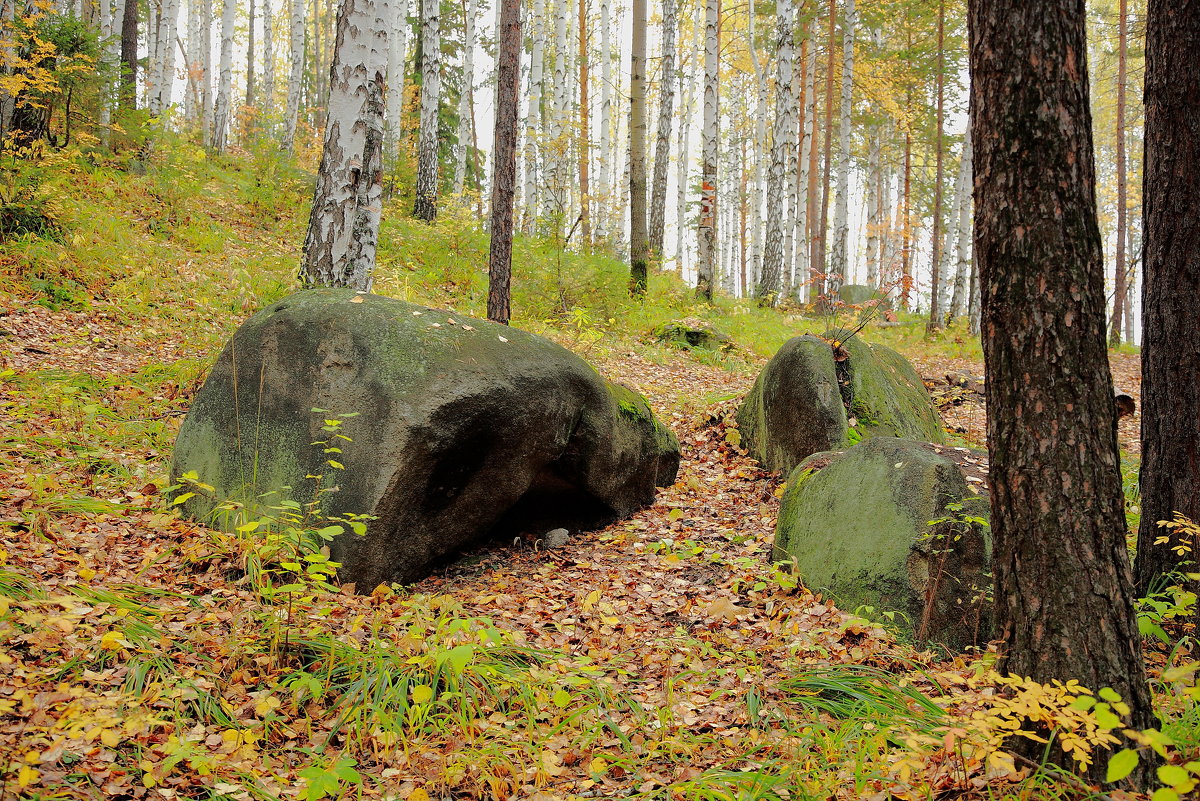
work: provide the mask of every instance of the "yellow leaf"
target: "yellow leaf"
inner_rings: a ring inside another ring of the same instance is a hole
[[[591,760],[588,766],[588,773],[594,776],[599,776],[605,774],[608,769],[608,763],[601,757],[597,756]]]
[[[110,630],[103,635],[100,642],[100,648],[104,650],[115,651],[121,650],[125,644],[120,632],[115,630]]]
[[[91,581],[97,574],[95,570],[85,567],[81,567],[78,571],[78,575],[85,581]]]
[[[350,302],[355,303],[360,303],[364,302],[362,297],[357,295],[355,297],[351,298]]]
[[[40,775],[40,771],[27,765],[21,767],[18,772],[17,777],[18,789],[24,789],[36,781]]]
[[[110,748],[115,748],[121,743],[122,739],[120,731],[116,729],[103,729],[100,734],[100,739],[103,744]]]
[[[408,801],[430,801],[430,797],[426,791],[422,788],[415,788],[407,797]]]
[[[417,704],[421,704],[426,703],[431,700],[433,696],[433,692],[432,688],[426,685],[417,685],[412,688],[412,701]]]
[[[582,605],[584,611],[589,612],[600,599],[602,593],[598,590],[593,590],[585,598]]]

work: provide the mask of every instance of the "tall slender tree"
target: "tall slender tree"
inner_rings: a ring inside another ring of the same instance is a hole
[[[1116,135],[1115,148],[1117,195],[1116,247],[1114,277],[1115,288],[1109,341],[1112,346],[1119,345],[1121,341],[1123,318],[1127,312],[1125,308],[1126,284],[1127,185],[1125,141],[1126,89],[1128,36],[1127,29],[1127,0],[1118,0],[1118,72],[1116,96]]]
[[[121,32],[121,77],[120,104],[122,108],[136,108],[137,96],[138,52],[138,27],[139,7],[138,0],[125,0],[124,5]]]
[[[1170,533],[1159,525],[1177,513],[1200,523],[1200,434],[1195,423],[1200,417],[1200,295],[1200,74],[1195,55],[1200,52],[1200,0],[1150,0],[1147,13],[1145,87],[1145,147],[1142,308],[1141,517],[1135,568],[1138,590],[1145,593],[1155,588],[1163,574],[1179,571],[1198,572],[1194,563],[1200,558],[1200,543],[1191,542],[1192,552],[1182,558],[1172,550],[1180,537],[1161,542]]]
[[[767,207],[767,227],[761,277],[755,292],[759,305],[772,305],[778,301],[781,289],[781,275],[784,265],[784,228],[787,211],[783,190],[785,181],[790,179],[794,168],[791,158],[795,140],[796,110],[796,99],[793,94],[793,52],[795,25],[793,0],[778,0],[776,8],[776,98],[771,167],[768,176]]]
[[[664,0],[662,8],[662,60],[660,78],[660,98],[650,211],[650,248],[660,262],[663,258],[663,250],[668,172],[670,161],[670,139],[675,91],[675,58],[676,54],[677,0]]]
[[[256,99],[255,66],[255,0],[248,0],[248,42],[246,68],[246,83],[245,106],[254,106]]]
[[[578,152],[581,236],[585,246],[590,246],[592,235],[591,229],[590,188],[589,184],[590,178],[589,164],[591,155],[590,136],[589,67],[587,9],[587,0],[578,0],[579,85],[579,143]]]
[[[283,149],[288,152],[293,152],[297,126],[304,67],[304,45],[305,5],[304,0],[291,0],[289,19],[289,73],[282,145]]]
[[[833,108],[836,43],[836,29],[837,9],[836,0],[829,0],[826,73],[825,78],[825,104],[823,170],[821,200],[818,212],[820,225],[817,235],[817,254],[814,267],[818,272],[817,282],[814,287],[816,295],[821,303],[827,290],[826,274],[829,269],[827,258],[828,242],[828,216],[831,182],[832,158]]]
[[[437,217],[437,209],[440,159],[439,152],[439,118],[441,87],[441,75],[440,0],[419,0],[421,4],[421,42],[422,78],[419,133],[418,142],[418,167],[414,216],[430,223]]]
[[[705,0],[704,68],[702,142],[701,190],[699,224],[699,240],[697,278],[697,293],[702,298],[712,301],[716,276],[717,242],[716,219],[716,192],[719,127],[719,34],[720,0]]]
[[[232,67],[235,24],[236,0],[223,0],[220,60],[217,95],[210,146],[217,153],[222,153],[226,147],[232,112]]]
[[[1000,671],[1045,682],[1075,680],[1090,688],[1112,687],[1130,707],[1131,728],[1141,730],[1152,725],[1151,705],[1133,607],[1111,379],[1105,344],[1104,274],[1095,200],[1095,178],[1086,60],[1084,0],[970,0],[971,122],[975,153],[975,255],[981,274],[988,416],[996,622],[1003,645]],[[1022,738],[1011,744],[1024,754],[1040,760],[1047,745]],[[1103,780],[1107,761],[1101,756],[1087,771],[1092,780]],[[1050,757],[1062,764],[1062,750],[1051,748]]]
[[[646,153],[646,97],[645,76],[647,49],[646,0],[632,0],[633,37],[631,50],[630,119],[630,170],[629,175],[630,207],[630,243],[631,265],[630,292],[636,295],[644,294],[647,288],[649,245],[646,208],[647,196],[645,157]]]
[[[540,202],[541,167],[543,150],[539,141],[538,133],[542,117],[542,106],[544,90],[544,61],[545,13],[544,0],[534,0],[529,22],[531,38],[531,64],[529,77],[528,100],[525,129],[524,176],[525,189],[524,194],[525,209],[524,230],[531,233],[539,216]]]
[[[944,169],[944,130],[945,68],[945,0],[939,0],[937,23],[937,67],[935,79],[937,104],[935,149],[936,171],[932,227],[931,284],[930,315],[925,330],[930,335],[943,327],[943,292],[941,271],[943,250],[942,225]]]
[[[843,25],[843,62],[839,116],[838,159],[834,219],[834,240],[829,272],[830,293],[849,278],[851,266],[848,208],[850,190],[849,179],[852,155],[850,145],[850,137],[854,59],[854,44],[856,20],[855,0],[844,0]]]
[[[462,76],[463,84],[458,107],[458,128],[456,142],[454,149],[455,167],[453,180],[455,194],[461,194],[465,186],[468,142],[471,138],[472,120],[471,107],[474,79],[475,21],[478,11],[478,0],[462,0],[461,5],[464,15],[464,22]]]
[[[387,0],[342,0],[339,6],[329,80],[330,93],[325,138],[299,275],[307,286],[349,286],[365,292],[371,288],[382,202],[382,161],[385,91],[388,51],[388,30],[392,23]]]
[[[488,319],[507,325],[510,318],[510,295],[514,205],[517,179],[516,158],[520,96],[521,26],[520,0],[501,0],[497,57],[497,101],[493,153],[492,216],[489,261]]]

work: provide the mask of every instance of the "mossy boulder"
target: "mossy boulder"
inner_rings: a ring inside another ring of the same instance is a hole
[[[731,337],[705,321],[694,318],[665,322],[655,327],[652,333],[656,340],[677,348],[722,351],[730,351],[736,347]]]
[[[989,530],[976,519],[988,519],[988,501],[975,495],[957,463],[930,444],[879,436],[841,452],[814,454],[790,474],[777,523],[773,559],[791,563],[806,588],[832,596],[848,612],[865,605],[898,613],[895,621],[919,642],[936,642],[954,650],[986,642],[990,636],[991,543]]]
[[[787,473],[812,453],[844,448],[859,440],[875,436],[904,437],[938,443],[945,441],[940,419],[920,378],[904,357],[886,346],[869,344],[845,331],[832,330],[820,337],[808,335],[793,338],[784,344],[763,370],[736,415],[744,446],[768,469]]]
[[[882,292],[877,288],[866,285],[843,284],[837,291],[839,298],[844,304],[854,306],[861,306],[873,301],[879,301],[875,304],[884,308],[891,308],[891,303],[886,293]]]
[[[347,289],[322,289],[300,292],[271,305],[243,324],[223,351],[185,419],[176,443],[171,475],[176,479],[190,470],[216,489],[189,499],[182,508],[191,518],[207,519],[220,498],[261,505],[318,500],[320,517],[371,514],[366,535],[340,534],[331,545],[332,558],[342,563],[341,578],[366,593],[382,582],[410,582],[424,577],[438,561],[488,537],[564,527],[573,530],[605,524],[652,503],[657,487],[673,483],[679,463],[679,445],[673,434],[654,418],[644,398],[629,389],[606,382],[585,361],[549,340],[509,327]],[[336,432],[348,438],[332,440],[324,421],[348,414]],[[341,449],[332,456],[313,444],[324,440]],[[345,467],[337,470],[327,463],[331,457]]]

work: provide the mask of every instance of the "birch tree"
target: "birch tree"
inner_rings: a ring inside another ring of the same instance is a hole
[[[437,210],[439,171],[439,143],[438,130],[441,82],[440,73],[441,52],[440,37],[440,0],[419,0],[422,4],[421,23],[422,49],[422,78],[419,137],[418,142],[418,166],[414,215],[419,219],[430,222],[437,218]]]
[[[945,0],[939,0],[937,30],[937,40],[938,56],[936,82],[937,104],[937,127],[935,144],[936,150],[936,173],[932,228],[931,289],[930,312],[929,320],[926,328],[927,334],[935,332],[942,327],[942,301],[943,289],[941,285],[942,237],[942,208],[944,173],[943,142],[944,118],[945,58],[944,36],[945,20]]]
[[[212,0],[200,0],[200,59],[199,63],[200,75],[199,99],[201,110],[201,129],[202,141],[208,142],[212,134],[214,110],[212,84],[212,31],[213,13]]]
[[[262,108],[265,115],[270,115],[274,108],[275,96],[275,50],[273,10],[269,0],[263,0],[263,49],[264,53],[263,74],[263,98]]]
[[[852,88],[854,64],[854,41],[856,20],[855,9],[855,0],[845,0],[843,27],[843,64],[839,116],[838,159],[834,217],[834,240],[830,263],[830,292],[835,291],[848,275],[850,265],[848,211],[849,191],[849,176],[851,163],[850,136]]]
[[[462,79],[463,83],[458,106],[458,130],[454,153],[455,162],[454,181],[454,193],[461,196],[465,185],[467,144],[471,136],[471,108],[474,78],[475,20],[478,13],[478,0],[466,0],[463,5],[465,15],[463,49]]]
[[[683,103],[681,123],[678,132],[678,148],[679,158],[676,205],[676,269],[680,276],[684,277],[687,248],[685,233],[687,229],[685,222],[687,215],[687,201],[690,178],[690,136],[695,108],[695,88],[699,43],[702,26],[694,25],[694,36],[688,52],[687,61],[691,68],[676,71]]]
[[[716,193],[719,123],[719,30],[720,0],[705,0],[704,68],[702,142],[701,195],[699,226],[699,247],[697,273],[697,294],[710,302],[713,297],[717,252],[716,209]]]
[[[800,92],[799,107],[799,129],[796,135],[796,153],[795,186],[792,191],[792,218],[794,237],[795,279],[791,291],[796,301],[802,301],[811,266],[810,250],[807,244],[809,221],[808,211],[810,204],[808,195],[810,171],[808,157],[811,136],[810,119],[815,111],[813,103],[815,61],[815,49],[811,34],[811,22],[806,19],[802,28],[802,41],[800,55],[800,71],[803,75]]]
[[[664,0],[662,10],[662,67],[660,81],[661,87],[650,211],[650,248],[661,262],[663,256],[668,169],[670,162],[670,139],[675,91],[674,82],[676,48],[677,0]]]
[[[1117,194],[1116,246],[1114,279],[1115,283],[1113,309],[1109,339],[1110,347],[1120,345],[1123,319],[1129,312],[1125,303],[1127,288],[1126,248],[1127,184],[1125,142],[1126,82],[1128,41],[1127,26],[1127,0],[1119,0],[1118,19],[1118,68],[1116,114],[1116,133],[1115,150]]]
[[[388,51],[388,31],[392,24],[387,0],[342,0],[337,17],[335,42],[330,69],[329,100],[324,144],[303,253],[300,278],[308,286],[349,286],[365,292],[371,289],[382,203],[382,158],[385,91]]]
[[[963,313],[964,305],[967,301],[969,264],[971,182],[973,152],[969,126],[964,141],[958,176],[956,180],[955,199],[953,210],[955,222],[954,230],[951,240],[955,246],[956,268],[954,274],[953,290],[947,313],[947,324]]]
[[[538,219],[540,206],[539,179],[539,170],[542,160],[542,150],[538,137],[544,86],[544,27],[545,9],[544,0],[534,0],[532,13],[529,20],[531,39],[531,64],[529,82],[529,94],[527,111],[524,161],[525,171],[525,207],[524,225],[526,232],[532,232]]]
[[[604,240],[608,235],[608,212],[611,192],[609,178],[612,159],[611,134],[612,120],[612,57],[610,8],[611,0],[600,0],[600,63],[601,67],[600,138],[597,168],[598,190],[599,201],[596,205],[595,225],[597,238]]]
[[[406,77],[409,0],[393,0],[393,23],[389,46],[387,100],[385,118],[385,153],[387,157],[394,159],[398,157],[402,118],[405,81]]]
[[[767,158],[768,143],[767,130],[769,85],[759,57],[756,36],[757,11],[754,0],[749,0],[749,21],[748,26],[749,52],[756,90],[755,132],[754,145],[755,155],[753,176],[751,186],[751,208],[754,219],[750,236],[749,263],[755,286],[762,279],[762,237],[763,227],[759,222],[762,214],[763,202],[764,168]]]
[[[776,94],[771,169],[768,175],[767,202],[767,228],[761,278],[755,292],[759,305],[773,305],[778,301],[781,287],[781,274],[784,264],[784,228],[787,211],[783,193],[785,181],[789,181],[794,169],[791,153],[795,139],[796,100],[793,94],[793,51],[795,20],[792,0],[779,0],[776,4],[777,17],[776,38]]]
[[[631,50],[630,95],[630,168],[629,179],[630,201],[630,257],[631,261],[630,292],[636,295],[644,294],[647,288],[648,276],[648,241],[646,206],[646,99],[645,76],[647,51],[646,20],[646,0],[633,0],[632,8],[633,37]]]
[[[224,0],[221,36],[220,61],[217,96],[210,147],[216,153],[223,153],[226,147],[228,131],[231,119],[232,101],[232,62],[235,27],[236,0]]]
[[[289,77],[288,82],[282,146],[286,152],[293,153],[295,136],[297,126],[301,88],[304,66],[304,48],[305,4],[304,0],[291,0],[289,19]],[[399,0],[403,4],[407,0]]]

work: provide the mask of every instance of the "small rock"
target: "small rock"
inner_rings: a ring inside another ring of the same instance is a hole
[[[545,533],[542,538],[542,546],[547,549],[558,549],[566,546],[570,538],[570,534],[568,530],[564,528],[556,528]]]

